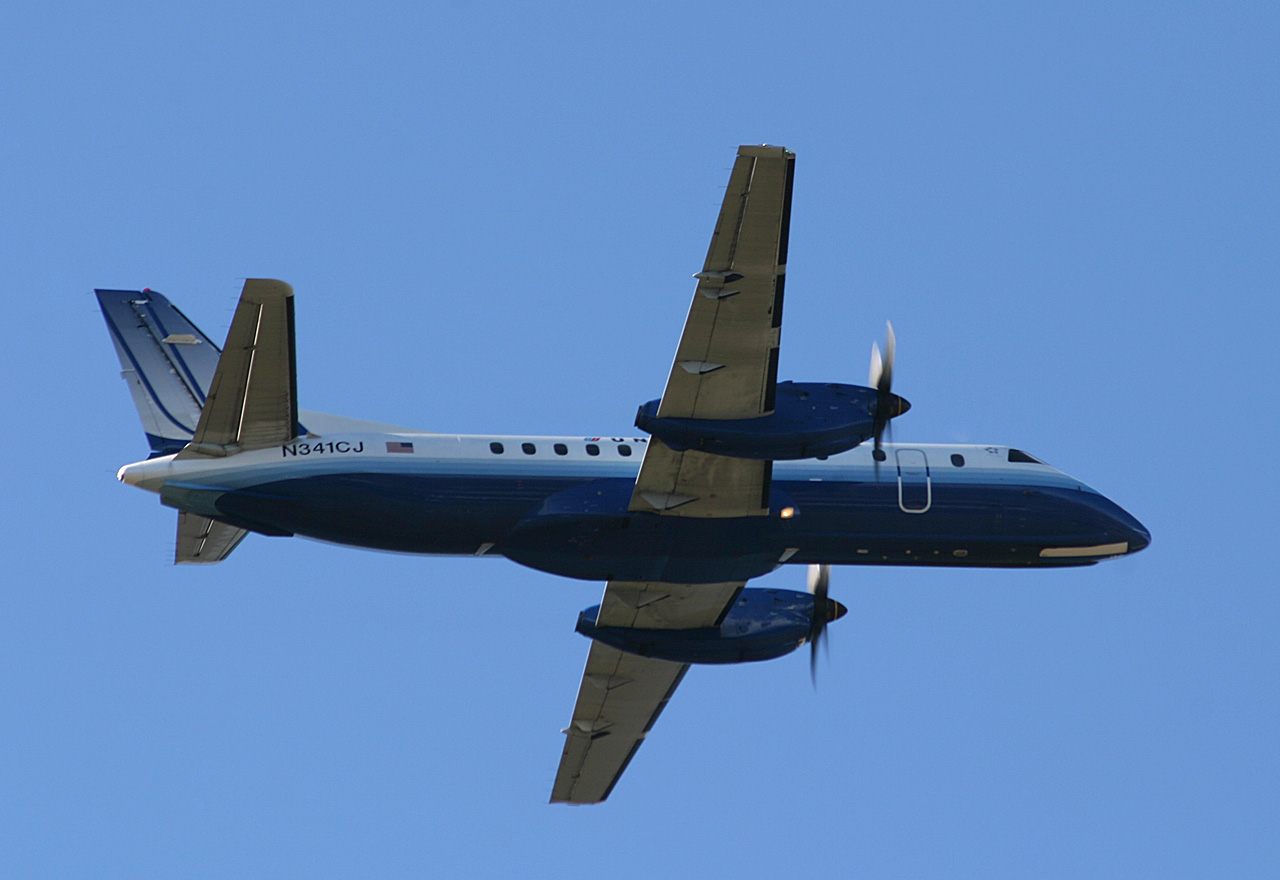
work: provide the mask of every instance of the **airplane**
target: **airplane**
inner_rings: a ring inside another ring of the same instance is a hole
[[[1138,520],[1102,494],[1029,454],[1004,445],[896,444],[883,440],[888,426],[911,405],[891,390],[896,345],[890,325],[883,354],[874,344],[868,385],[777,381],[795,154],[782,146],[740,147],[662,396],[640,406],[635,423],[645,437],[483,436],[431,433],[298,409],[293,289],[277,279],[247,279],[222,349],[155,290],[95,291],[151,448],[150,458],[120,468],[120,481],[155,493],[178,512],[175,563],[215,563],[226,558],[250,531],[407,553],[503,557],[544,572],[607,583],[600,603],[580,613],[575,628],[591,642],[551,794],[552,803],[593,804],[606,799],[692,664],[749,662],[779,657],[809,643],[811,669],[826,626],[846,612],[829,594],[831,565],[876,565],[1036,568],[1089,565],[1145,549],[1151,536]],[[805,591],[746,587],[746,583],[783,565],[809,565]]]

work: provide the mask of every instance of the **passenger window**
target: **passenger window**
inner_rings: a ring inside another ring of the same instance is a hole
[[[555,443],[553,447],[554,451],[558,455],[568,455],[568,449],[566,445],[562,443]]]
[[[956,467],[963,467],[965,464],[965,457],[961,454],[951,454],[950,459],[952,464]]]
[[[532,443],[526,442],[522,444],[522,450],[525,454],[532,455],[536,453],[536,446]]]
[[[620,444],[618,447],[618,451],[620,455],[625,456],[629,456],[632,454],[632,450],[630,446],[626,444]]]
[[[593,456],[597,456],[601,453],[598,445],[592,443],[588,443],[585,448],[588,455]]]
[[[504,454],[504,447],[502,443],[497,441],[489,443],[489,447],[492,453],[497,454]]]

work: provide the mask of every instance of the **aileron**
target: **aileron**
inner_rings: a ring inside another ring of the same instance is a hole
[[[551,797],[553,803],[596,803],[606,799],[684,676],[689,665],[635,656],[598,643],[592,643],[570,726],[565,729],[566,740]]]

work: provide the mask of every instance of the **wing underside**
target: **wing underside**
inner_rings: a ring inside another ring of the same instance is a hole
[[[624,652],[598,642],[592,642],[573,713],[552,794],[552,802],[583,804],[601,802],[607,797],[684,676],[689,665]],[[744,585],[742,581],[717,584],[681,584],[634,582],[609,582],[597,618],[597,625],[654,629],[693,629],[717,625]]]
[[[658,416],[706,419],[747,419],[769,414],[774,410],[795,155],[784,148],[741,146],[691,304],[658,411]],[[767,514],[772,463],[711,455],[693,450],[676,452],[654,437],[649,443],[630,506],[630,510],[693,517],[728,517]]]
[[[687,671],[688,665],[629,654],[599,643],[592,643],[570,726],[565,731],[566,739],[550,802],[582,804],[596,803],[606,799]]]
[[[671,370],[658,409],[659,416],[707,419],[748,419],[772,413],[776,390],[794,155],[781,147],[740,147]],[[593,641],[584,672],[552,794],[552,802],[591,803],[605,800],[688,670],[687,664],[639,656]],[[628,508],[634,513],[678,517],[740,517],[768,515],[772,462],[730,458],[691,450],[679,452],[651,437]],[[595,623],[599,626],[678,630],[718,626],[744,584],[740,582],[704,584],[609,582]]]

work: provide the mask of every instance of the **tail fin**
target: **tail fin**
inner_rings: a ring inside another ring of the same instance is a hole
[[[297,418],[293,294],[288,284],[270,279],[247,279],[229,332],[226,355],[162,295],[151,291],[96,290],[96,294],[155,458],[177,452],[179,458],[229,455],[285,442],[303,431]],[[227,557],[247,534],[245,528],[186,509],[178,502],[179,511],[175,563],[215,563]]]
[[[192,439],[222,351],[162,295],[153,291],[95,290],[97,298],[113,340],[122,368],[122,375],[128,383],[154,457],[179,452]]]

